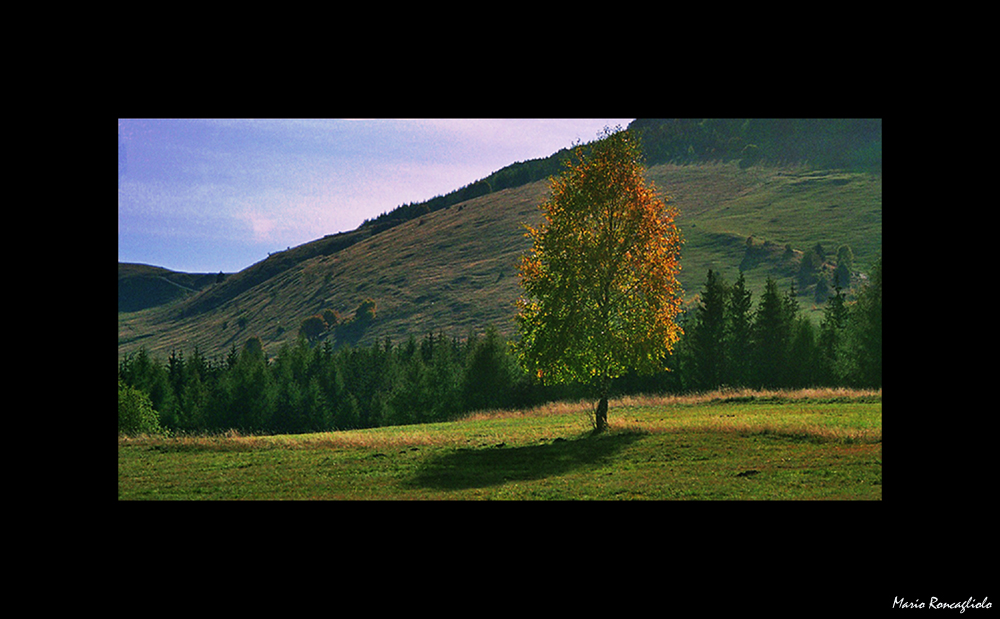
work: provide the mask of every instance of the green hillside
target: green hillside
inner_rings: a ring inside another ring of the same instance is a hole
[[[435,208],[410,209],[407,217],[387,215],[350,233],[333,235],[280,253],[198,291],[190,291],[161,305],[119,315],[119,355],[144,346],[149,353],[165,357],[172,349],[191,350],[196,346],[208,357],[217,356],[257,335],[270,355],[284,343],[293,341],[303,319],[331,308],[347,320],[366,298],[376,302],[375,321],[349,333],[351,343],[366,343],[387,337],[395,341],[435,331],[462,338],[491,324],[504,334],[513,332],[514,301],[519,293],[516,267],[519,256],[528,248],[522,224],[536,224],[540,216],[536,206],[548,195],[548,180],[538,180],[456,202],[442,201]],[[783,289],[797,285],[803,310],[810,311],[814,303],[815,283],[799,274],[804,255],[820,243],[827,261],[817,265],[816,273],[831,272],[839,246],[849,245],[854,255],[855,282],[881,250],[881,173],[844,168],[820,169],[795,163],[742,165],[740,160],[693,163],[659,163],[648,168],[648,177],[680,208],[678,223],[686,242],[682,254],[681,280],[689,300],[702,288],[708,268],[716,269],[732,282],[742,267],[753,290],[760,291],[766,277],[776,278]],[[330,331],[325,337],[335,343],[347,339],[344,331]]]
[[[132,312],[160,305],[186,297],[216,283],[218,276],[211,274],[195,274],[175,272],[164,268],[141,264],[118,263],[118,312]]]

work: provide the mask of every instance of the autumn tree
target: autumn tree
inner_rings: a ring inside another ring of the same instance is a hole
[[[580,382],[594,387],[599,401],[595,416],[596,431],[606,430],[609,388],[613,379],[627,372],[650,373],[665,370],[665,360],[681,335],[675,320],[680,310],[680,286],[677,280],[681,240],[673,219],[677,213],[645,178],[637,136],[619,128],[613,131],[606,129],[598,141],[575,149],[576,161],[567,162],[565,171],[552,181],[550,198],[540,206],[545,219],[538,229],[526,225],[533,246],[519,264],[523,296],[518,300],[519,358],[525,369],[546,384]]]

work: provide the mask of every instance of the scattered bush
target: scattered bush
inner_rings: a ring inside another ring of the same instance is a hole
[[[150,434],[162,432],[158,411],[154,411],[149,395],[133,387],[124,385],[119,378],[118,387],[118,434],[123,435]]]
[[[302,321],[299,332],[311,341],[315,340],[326,331],[328,330],[328,325],[321,315],[314,315]]]
[[[370,323],[375,319],[376,313],[376,302],[369,298],[363,301],[356,310],[354,320],[360,323]]]
[[[338,312],[332,309],[327,309],[323,310],[322,317],[326,324],[328,329],[333,329],[337,327],[341,322],[341,318]]]

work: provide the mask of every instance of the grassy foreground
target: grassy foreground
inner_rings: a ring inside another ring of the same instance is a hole
[[[594,403],[556,403],[529,410],[478,413],[455,422],[302,435],[118,438],[118,500],[249,500],[326,499],[359,500],[436,499],[620,500],[625,499],[778,500],[838,499],[882,500],[881,391],[808,390],[792,392],[722,392],[690,397],[659,396],[622,398],[610,404],[610,432],[592,437],[587,415]]]

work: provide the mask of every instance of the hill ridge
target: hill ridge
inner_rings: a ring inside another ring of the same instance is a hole
[[[375,300],[378,319],[354,341],[446,331],[459,337],[492,323],[503,332],[511,331],[513,299],[517,298],[516,259],[528,246],[521,226],[538,221],[537,206],[548,193],[548,178],[558,173],[572,151],[563,149],[547,157],[510,164],[488,176],[442,196],[397,207],[349,231],[329,235],[274,254],[234,274],[189,274],[146,265],[119,265],[119,354],[141,345],[158,352],[199,347],[204,354],[218,354],[256,334],[270,351],[295,335],[302,319],[329,308],[347,317],[363,300]],[[636,119],[628,127],[642,135],[649,177],[681,210],[678,222],[685,239],[681,278],[689,299],[694,299],[710,267],[732,280],[741,268],[748,271],[748,281],[759,286],[766,276],[793,284],[808,251],[825,243],[827,254],[849,244],[862,267],[881,249],[881,119]],[[823,277],[829,265],[823,262],[801,282],[800,296]],[[399,256],[388,251],[399,245]]]
[[[636,118],[627,128],[641,135],[647,165],[670,163],[687,165],[712,161],[738,161],[741,168],[768,161],[781,163],[811,161],[822,167],[845,167],[881,171],[882,120],[877,119],[662,119]],[[514,162],[487,176],[446,194],[420,202],[401,205],[364,223],[354,230],[332,234],[274,254],[222,280],[223,285],[215,287],[184,308],[184,316],[195,315],[214,308],[289,268],[318,255],[328,255],[401,224],[485,195],[522,186],[557,175],[571,155],[571,149],[564,148],[546,157]],[[156,288],[154,283],[136,278],[123,288],[122,275],[119,271],[119,311],[137,311],[178,297]],[[177,284],[178,275],[172,275],[166,281]]]
[[[371,298],[376,304],[376,319],[352,341],[360,344],[388,338],[395,341],[439,332],[462,338],[491,324],[504,334],[513,333],[513,303],[519,292],[516,274],[517,257],[529,247],[522,225],[539,221],[538,205],[548,195],[548,181],[535,182],[489,193],[378,230],[371,228],[328,236],[279,253],[188,296],[139,312],[119,315],[119,354],[145,347],[164,356],[172,349],[191,351],[196,345],[204,355],[222,355],[231,346],[241,347],[250,336],[260,337],[270,355],[295,337],[302,320],[327,308],[347,319],[363,300]],[[834,255],[839,245],[850,244],[861,268],[872,259],[881,247],[881,176],[867,173],[794,167],[741,166],[736,162],[683,165],[669,163],[650,166],[648,176],[682,211],[677,221],[686,240],[681,277],[689,300],[701,289],[708,268],[715,268],[732,282],[741,264],[749,266],[748,281],[760,287],[765,276],[775,276],[786,288],[806,252],[820,242]],[[749,238],[756,244],[755,263],[746,262]],[[332,330],[321,338],[336,344],[343,343]],[[807,286],[799,294],[812,294]]]

